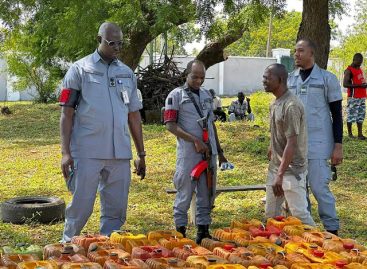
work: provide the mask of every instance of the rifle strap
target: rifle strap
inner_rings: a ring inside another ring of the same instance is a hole
[[[194,105],[196,110],[200,117],[200,118],[204,118],[203,112],[202,112],[197,103],[194,97],[192,91],[191,93],[190,89],[186,88],[185,90],[190,99]]]

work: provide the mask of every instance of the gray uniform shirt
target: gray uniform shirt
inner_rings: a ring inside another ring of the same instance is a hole
[[[335,75],[327,71],[322,69],[315,64],[311,73],[307,79],[303,82],[299,73],[301,69],[297,69],[291,73],[288,78],[288,86],[289,90],[300,98],[305,108],[307,121],[308,139],[308,159],[329,159],[334,147],[334,139],[333,135],[331,114],[330,110],[329,103],[340,100],[342,100],[342,94],[339,82]]]
[[[176,88],[170,92],[166,99],[165,106],[165,110],[174,110],[178,111],[177,124],[185,131],[198,138],[202,138],[202,128],[198,121],[200,117],[193,103],[186,92],[187,86],[186,86]],[[199,97],[197,94],[193,93],[195,99],[204,116],[208,118],[208,127],[210,144],[212,149],[212,154],[217,155],[217,150],[214,130],[213,127],[214,116],[213,111],[213,101],[212,96],[208,90],[201,88],[199,91]],[[191,158],[196,152],[194,144],[178,137],[177,140],[177,158]]]
[[[80,102],[75,112],[71,137],[71,153],[74,158],[118,159],[132,159],[130,136],[128,122],[128,113],[136,111],[142,108],[142,104],[138,99],[136,88],[136,79],[132,70],[120,61],[116,59],[110,64],[106,63],[100,56],[97,51],[79,60],[72,65],[65,76],[63,82],[63,87],[78,90],[81,94]]]

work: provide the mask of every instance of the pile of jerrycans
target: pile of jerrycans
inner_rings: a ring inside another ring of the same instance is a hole
[[[11,247],[6,246],[1,249],[0,269],[130,269],[196,268],[201,269],[239,269],[243,268],[254,269],[260,268],[269,269],[367,269],[367,251],[365,247],[352,239],[345,239],[304,224],[296,217],[279,217],[268,219],[266,223],[253,219],[236,219],[231,221],[230,227],[221,228],[212,231],[213,238],[203,238],[201,245],[197,245],[194,241],[173,230],[166,230],[152,231],[147,234],[135,234],[125,231],[114,231],[110,237],[97,234],[85,234],[74,237],[70,243],[56,243],[47,245],[43,248],[33,245],[26,245]]]

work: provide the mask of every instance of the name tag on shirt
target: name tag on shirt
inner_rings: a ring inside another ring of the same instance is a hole
[[[307,87],[306,86],[302,86],[300,90],[300,94],[307,94]]]
[[[207,108],[207,106],[205,102],[203,102],[202,104],[201,102],[202,110],[206,110]]]
[[[121,93],[121,94],[123,101],[126,105],[129,104],[129,98],[127,90],[124,88],[122,88]]]

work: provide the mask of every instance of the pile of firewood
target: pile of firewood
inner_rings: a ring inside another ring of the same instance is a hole
[[[143,99],[143,103],[145,110],[154,110],[161,109],[164,105],[165,100],[169,92],[175,88],[184,84],[185,80],[183,70],[180,70],[172,59],[165,57],[165,60],[161,63],[154,63],[139,71],[138,78],[138,87],[142,93]]]

